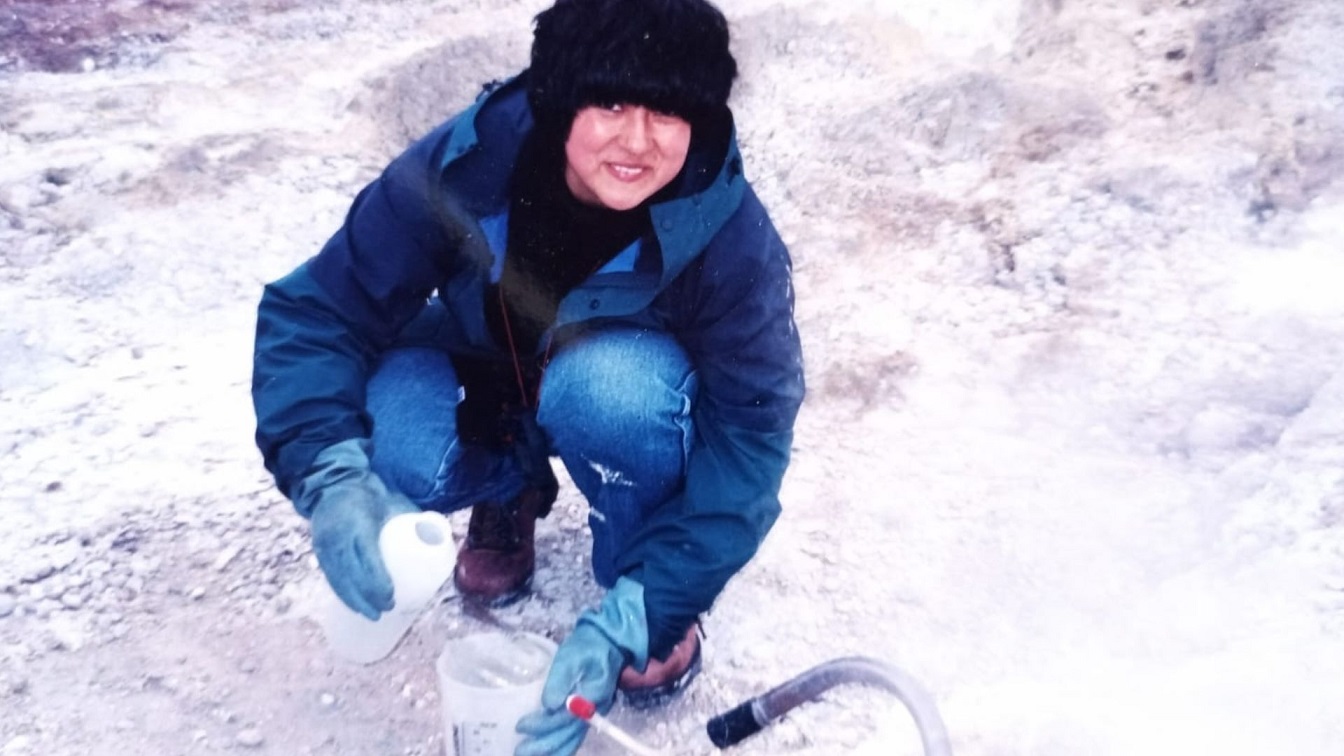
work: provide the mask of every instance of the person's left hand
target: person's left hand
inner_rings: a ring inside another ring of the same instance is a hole
[[[568,696],[577,694],[595,703],[602,712],[608,711],[613,703],[620,671],[625,665],[625,655],[593,626],[581,623],[557,651],[541,697],[542,708],[522,718],[517,725],[517,731],[529,737],[515,750],[515,756],[548,756],[552,754],[569,755],[576,751],[586,735],[588,723],[571,714],[566,707]]]
[[[577,694],[591,701],[604,713],[609,710],[614,700],[620,672],[628,664],[642,671],[647,663],[648,636],[642,584],[622,577],[607,594],[598,610],[585,612],[580,618],[574,631],[557,650],[541,698],[542,708],[527,715],[518,722],[516,730],[528,737],[515,749],[515,756],[568,756],[576,752],[587,733],[589,724],[573,715],[565,708],[568,696]]]

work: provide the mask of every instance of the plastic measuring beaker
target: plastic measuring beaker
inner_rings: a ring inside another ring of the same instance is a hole
[[[448,756],[510,756],[522,738],[514,729],[518,719],[540,706],[541,692],[557,647],[555,643],[541,635],[524,632],[485,632],[447,641],[436,663],[440,686],[445,733],[445,750]]]

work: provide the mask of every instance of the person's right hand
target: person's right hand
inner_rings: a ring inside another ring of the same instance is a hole
[[[369,468],[365,440],[352,440],[324,449],[315,460],[312,471],[294,491],[295,506],[310,516],[313,549],[319,565],[336,595],[352,610],[374,621],[394,605],[393,585],[379,548],[379,535],[385,522],[395,515],[420,511],[407,498],[390,490]]]
[[[335,593],[349,608],[374,621],[394,606],[392,581],[380,552],[379,537],[383,525],[394,515],[419,510],[404,497],[390,492],[380,483],[376,486],[363,483],[357,485],[339,484],[324,492],[311,517],[313,549],[322,570]]]

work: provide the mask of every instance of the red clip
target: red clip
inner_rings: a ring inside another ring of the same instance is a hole
[[[575,716],[585,721],[589,721],[596,713],[596,707],[594,703],[581,696],[572,693],[566,700],[566,707],[569,712]]]

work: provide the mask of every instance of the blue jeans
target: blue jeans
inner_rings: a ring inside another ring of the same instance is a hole
[[[608,587],[616,581],[615,560],[648,516],[682,488],[693,431],[690,412],[697,393],[697,377],[684,350],[667,334],[630,328],[597,329],[566,345],[554,355],[543,376],[533,426],[539,429],[544,453],[560,457],[573,480],[590,504],[589,524],[593,535],[592,565],[598,583]],[[373,419],[373,470],[422,508],[448,512],[486,501],[509,501],[529,484],[528,459],[511,451],[498,452],[459,442],[456,430],[456,407],[462,391],[448,354],[432,347],[396,348],[385,353],[367,384],[367,408]]]

